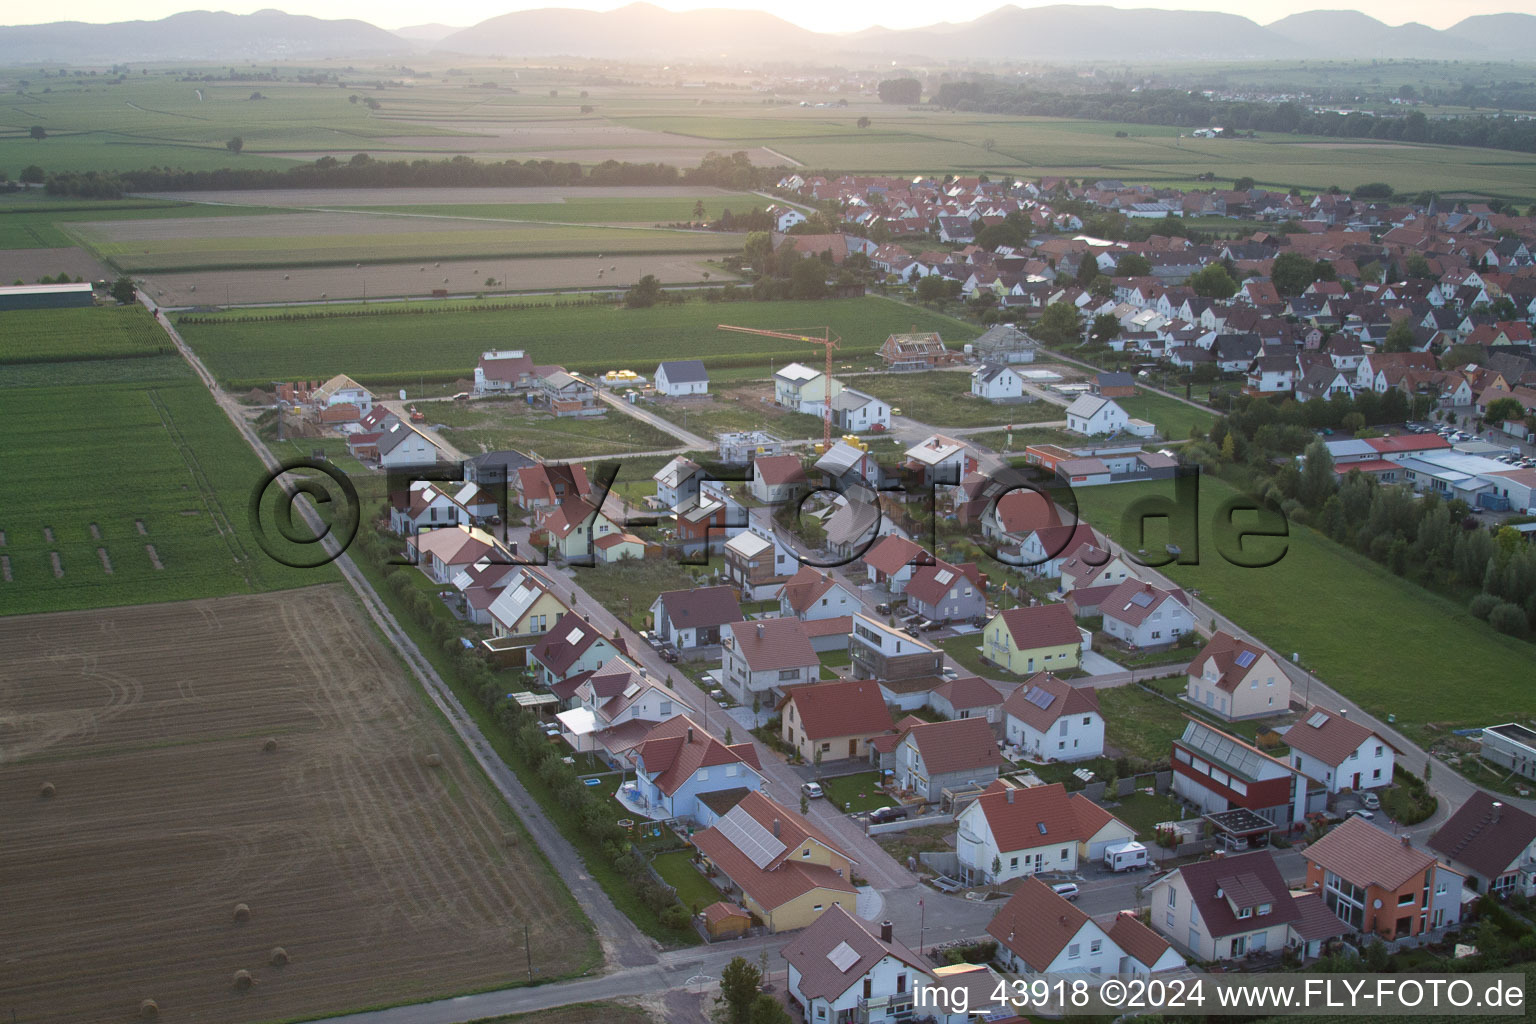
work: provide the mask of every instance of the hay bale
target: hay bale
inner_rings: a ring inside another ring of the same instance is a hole
[[[442,766],[443,760],[439,754],[435,752],[430,752],[424,758],[423,763],[430,768],[438,768]]]
[[[146,1019],[152,1019],[158,1016],[159,1010],[157,1002],[153,999],[147,999],[142,1000],[139,1009],[139,1017]]]
[[[236,922],[244,922],[248,920],[250,916],[250,909],[246,903],[240,903],[235,906],[233,915]]]
[[[278,745],[275,738],[267,738],[264,742],[262,748],[263,752],[268,753],[276,752]]]
[[[289,956],[283,947],[275,947],[272,951],[270,957],[270,963],[275,966],[286,965],[289,961]]]
[[[250,988],[255,984],[255,980],[251,973],[245,969],[239,969],[234,974],[233,982],[236,990],[246,990]]]
[[[56,793],[56,787],[51,781],[45,781],[40,788],[40,797],[44,799],[52,798]]]

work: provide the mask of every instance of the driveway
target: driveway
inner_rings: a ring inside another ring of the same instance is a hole
[[[1126,671],[1120,666],[1096,651],[1089,651],[1081,654],[1081,668],[1091,676],[1102,676],[1114,674],[1122,674]]]

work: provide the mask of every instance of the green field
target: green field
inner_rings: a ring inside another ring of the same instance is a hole
[[[482,350],[513,345],[526,349],[535,363],[557,363],[574,370],[601,372],[626,366],[649,374],[661,360],[698,357],[710,366],[761,367],[764,377],[790,360],[814,360],[818,350],[804,343],[718,331],[720,322],[775,329],[809,329],[826,323],[842,336],[841,358],[871,356],[888,335],[910,329],[941,331],[947,341],[958,344],[975,336],[976,330],[950,318],[873,297],[806,302],[708,304],[700,301],[635,310],[604,306],[569,305],[520,310],[448,311],[429,303],[366,307],[371,315],[244,321],[236,314],[182,326],[183,335],[220,379],[242,388],[302,377],[326,378],[341,371],[366,384],[415,384],[428,378],[436,382],[470,376]],[[428,315],[406,315],[395,310],[434,310]],[[285,311],[275,309],[260,315],[282,316]],[[343,313],[352,307],[335,307],[332,312]]]
[[[1215,414],[1186,404],[1168,397],[1141,389],[1134,398],[1114,399],[1130,417],[1150,421],[1156,426],[1161,437],[1168,440],[1188,440],[1192,428],[1198,428],[1202,434],[1207,433],[1215,420]]]
[[[13,614],[176,600],[270,590],[335,580],[333,570],[291,570],[270,559],[255,542],[247,513],[247,500],[264,476],[259,462],[183,362],[160,356],[152,359],[0,366],[0,396],[11,432],[6,445],[9,494],[0,515],[8,580],[0,579],[0,605]],[[134,383],[63,384],[80,369],[154,364],[159,377]],[[27,382],[42,370],[54,382],[42,385]],[[163,568],[155,569],[145,545],[152,545]],[[105,549],[112,571],[107,573],[97,549]],[[34,314],[9,312],[7,324]],[[51,554],[58,552],[62,576],[56,575]],[[108,318],[119,310],[82,311]]]
[[[962,428],[1030,423],[1065,419],[1065,409],[1049,402],[1037,401],[1014,404],[997,404],[975,396],[970,393],[971,378],[968,372],[939,370],[852,378],[848,382],[850,386],[887,401],[892,407],[893,412],[933,426]]]
[[[695,200],[686,198],[593,198],[577,197],[557,203],[466,204],[430,204],[394,206],[333,207],[339,209],[373,213],[406,213],[417,216],[595,224],[668,224],[694,221]],[[770,201],[756,194],[738,193],[723,196],[712,194],[700,194],[706,210],[704,220],[713,221],[725,210],[742,213],[769,205]]]
[[[1536,695],[1530,690],[1532,647],[1499,633],[1470,615],[1462,603],[1435,595],[1391,574],[1386,569],[1304,527],[1292,524],[1283,559],[1269,568],[1240,568],[1219,555],[1213,521],[1223,502],[1240,494],[1224,481],[1204,477],[1200,490],[1198,566],[1168,566],[1162,571],[1281,652],[1299,652],[1302,664],[1376,716],[1396,715],[1398,726],[1411,736],[1427,740],[1433,730],[1523,719],[1536,715]],[[1171,486],[1158,482],[1085,488],[1076,493],[1085,520],[1125,542],[1124,509],[1142,497],[1171,494]],[[1155,520],[1149,524],[1147,550],[1155,550],[1168,538]],[[1259,553],[1277,550],[1278,540],[1258,539],[1249,543]]]
[[[0,196],[0,249],[55,248],[74,246],[78,242],[63,225],[79,222],[156,219],[168,217],[229,216],[242,214],[281,212],[258,208],[140,200],[51,201],[25,195]]]
[[[4,348],[0,350],[0,363],[45,363],[146,357],[174,353],[174,346],[149,312],[141,306],[89,308],[27,311],[4,314]]]
[[[596,418],[560,418],[535,410],[519,398],[468,403],[435,402],[423,408],[430,422],[446,426],[441,436],[470,457],[483,451],[516,449],[547,459],[589,458],[594,456],[680,448],[680,441],[648,424],[611,409]]]

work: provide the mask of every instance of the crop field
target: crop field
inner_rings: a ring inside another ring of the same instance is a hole
[[[68,278],[92,282],[106,280],[111,276],[108,270],[87,251],[79,247],[32,247],[11,249],[0,248],[0,284],[36,284],[45,276],[53,278],[62,273]],[[3,219],[0,219],[0,230],[4,227]]]
[[[622,291],[649,273],[668,286],[737,280],[712,256],[689,254],[618,255],[606,252],[600,260],[595,256],[497,259],[445,260],[422,263],[306,267],[294,274],[277,269],[247,270],[201,270],[141,275],[144,289],[161,304],[172,307],[214,302],[227,304],[315,302],[319,300],[401,298],[429,299],[433,290],[443,289],[456,296],[485,295],[493,298],[523,292],[602,288]]]
[[[901,415],[933,426],[963,428],[1066,420],[1063,407],[1041,400],[1012,404],[997,404],[978,397],[970,392],[971,377],[967,371],[934,371],[860,376],[849,378],[848,385],[885,400]]]
[[[257,208],[205,205],[181,201],[105,200],[58,201],[20,194],[16,195],[0,195],[0,249],[61,249],[77,245],[67,225],[83,222],[153,219],[165,217],[234,216],[251,212],[271,212]],[[50,262],[44,254],[38,256],[38,262],[45,264]],[[57,273],[57,267],[46,272]]]
[[[600,416],[558,418],[529,406],[523,399],[483,399],[472,403],[436,402],[422,408],[431,423],[443,426],[442,437],[470,457],[485,451],[513,448],[549,459],[570,459],[631,452],[663,450],[679,447],[680,441],[650,425],[611,409]]]
[[[1223,502],[1239,493],[1222,480],[1202,478],[1198,519],[1200,531],[1199,565],[1162,569],[1181,586],[1198,590],[1202,598],[1282,652],[1300,652],[1302,664],[1375,715],[1395,714],[1399,727],[1422,741],[1436,728],[1468,727],[1497,720],[1523,720],[1536,714],[1536,699],[1528,685],[1532,659],[1529,645],[1498,633],[1468,613],[1464,605],[1409,584],[1375,563],[1302,526],[1291,524],[1284,558],[1268,569],[1235,567],[1218,553],[1213,521]],[[1171,484],[1157,482],[1078,489],[1077,496],[1084,519],[1125,543],[1122,518],[1127,507],[1143,497],[1171,494]],[[1158,520],[1149,521],[1147,550],[1155,550],[1168,539]],[[1261,539],[1251,542],[1257,551],[1272,552],[1279,541]]]
[[[7,970],[0,976],[0,1002],[30,1022],[129,1020],[151,999],[164,1019],[227,1024],[304,1018],[526,982],[524,924],[537,977],[559,977],[591,968],[599,959],[591,927],[521,827],[376,637],[346,590],[331,586],[277,594],[0,620],[0,648],[8,652],[0,699],[9,714],[1,721],[0,810],[8,825],[0,866],[6,885]],[[240,988],[237,971],[248,972],[252,985]]]
[[[141,306],[87,308],[26,311],[5,314],[5,347],[0,350],[0,364],[132,358],[164,354],[174,351],[174,347],[149,312]]]
[[[716,325],[726,323],[781,330],[829,325],[843,340],[837,356],[844,359],[871,357],[889,334],[911,329],[940,331],[948,344],[961,344],[976,336],[976,330],[951,318],[874,297],[802,302],[686,303],[641,309],[569,304],[527,309],[468,310],[417,303],[368,308],[370,316],[316,315],[303,308],[198,317],[180,330],[216,376],[239,387],[267,386],[274,380],[329,376],[344,371],[364,384],[414,384],[430,379],[436,382],[470,376],[482,350],[515,345],[526,350],[535,363],[557,363],[571,369],[594,372],[628,368],[649,374],[662,359],[703,358],[709,367],[760,367],[764,377],[791,360],[815,360],[820,350],[804,343],[718,331]],[[334,307],[327,313],[363,312],[362,307]],[[411,316],[410,310],[434,310]]]
[[[590,225],[562,225],[487,219],[424,217],[396,214],[317,212],[222,218],[210,217],[104,222],[78,225],[74,230],[98,255],[124,271],[136,273],[198,269],[299,268],[316,265],[401,263],[449,258],[500,258],[625,253],[738,252],[744,239],[742,234]]]
[[[0,363],[0,399],[10,430],[6,444],[9,496],[0,507],[0,606],[13,613],[100,607],[264,591],[334,580],[333,569],[293,570],[271,559],[255,542],[247,511],[248,499],[263,478],[263,468],[181,359],[169,354],[132,358],[81,358],[88,354],[124,354],[122,347],[144,344],[140,310],[101,309],[6,313],[6,326],[59,319],[82,324],[76,342],[57,338],[41,349],[68,361]]]
[[[756,194],[728,193],[723,195],[701,194],[697,197],[651,198],[572,198],[556,203],[535,202],[397,205],[374,205],[340,208],[379,213],[401,213],[427,217],[474,217],[504,220],[640,226],[695,221],[695,202],[704,202],[705,220],[714,221],[726,210],[741,213],[770,205],[770,201]]]

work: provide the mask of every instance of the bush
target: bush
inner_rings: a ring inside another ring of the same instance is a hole
[[[681,931],[689,927],[691,918],[687,910],[680,904],[674,903],[662,911],[658,917],[663,925],[674,930]]]
[[[1480,619],[1487,620],[1494,609],[1500,605],[1500,600],[1492,594],[1484,592],[1477,595],[1471,600],[1469,608],[1471,614]]]
[[[1488,623],[1499,632],[1519,638],[1525,638],[1529,632],[1529,621],[1522,607],[1510,602],[1499,602],[1488,615]]]
[[[1426,820],[1434,814],[1438,805],[1437,798],[1429,793],[1424,782],[1413,774],[1399,767],[1394,770],[1394,785],[1382,791],[1380,797],[1383,811],[1392,819],[1403,825],[1414,825]]]

